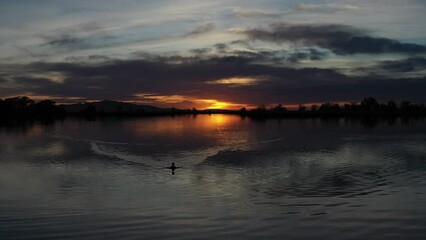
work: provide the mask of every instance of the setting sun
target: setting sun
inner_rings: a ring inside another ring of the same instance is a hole
[[[208,99],[204,100],[201,100],[204,102],[210,104],[207,108],[212,109],[225,109],[230,107],[234,104],[231,103],[218,101],[213,99]]]
[[[139,93],[134,96],[138,98],[138,101],[132,101],[135,103],[145,104],[154,102],[156,106],[165,107],[176,107],[184,109],[185,108],[210,109],[222,109],[233,110],[241,108],[243,106],[247,106],[247,104],[231,102],[224,101],[220,101],[216,99],[209,99],[197,98],[192,96],[178,95],[162,95],[151,93]]]

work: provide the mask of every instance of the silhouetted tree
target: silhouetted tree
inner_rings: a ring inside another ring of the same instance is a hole
[[[239,112],[240,115],[245,117],[247,115],[247,111],[246,107],[242,107]]]
[[[273,108],[272,111],[274,111],[276,113],[281,113],[287,111],[287,110],[286,108],[281,105],[283,104],[279,104]]]
[[[322,104],[319,109],[320,112],[331,113],[337,113],[341,111],[341,109],[339,105],[337,104],[332,104],[327,102],[327,103]]]
[[[363,111],[372,112],[378,112],[379,108],[380,109],[379,105],[380,106],[376,99],[372,98],[373,97],[368,97],[361,101],[361,107]]]
[[[4,100],[4,104],[7,110],[8,109],[18,111],[27,109],[36,103],[34,101],[25,96],[23,97],[18,97],[8,98]]]
[[[326,102],[327,103],[324,103],[320,106],[319,111],[324,112],[330,112],[332,108],[330,103]]]
[[[353,113],[357,111],[359,106],[355,103],[346,103],[345,105],[344,103],[343,109],[344,111],[350,113],[348,112]]]
[[[263,118],[268,117],[294,117],[301,116],[305,117],[318,116],[342,116],[361,115],[371,117],[379,117],[375,115],[401,115],[403,116],[416,115],[426,116],[426,109],[424,104],[417,104],[406,101],[401,101],[399,109],[397,104],[393,100],[386,103],[380,103],[375,99],[371,97],[363,99],[360,103],[346,103],[342,107],[337,104],[328,102],[324,103],[319,106],[315,105],[311,105],[311,112],[306,113],[306,108],[303,104],[299,105],[298,111],[288,111],[281,103],[269,109],[262,105],[253,110],[248,111],[244,106],[240,111],[228,111],[231,113]],[[57,106],[54,101],[46,100],[36,102],[27,97],[23,97],[19,96],[5,99],[0,99],[0,119],[23,119],[48,118],[65,116],[66,112],[64,106]],[[195,114],[199,113],[196,108],[181,110],[173,108],[168,111],[162,111],[158,113],[140,109],[133,113],[141,116],[157,114],[165,115],[170,114]],[[81,116],[92,117],[103,113],[98,111],[92,104],[87,104],[85,109],[80,112]],[[207,111],[202,111],[202,113],[213,113],[209,110]],[[121,114],[119,111],[115,114]]]
[[[18,119],[47,118],[50,118],[64,116],[65,111],[63,107],[56,106],[54,101],[48,100],[44,100],[36,103],[36,102],[27,97],[23,97],[19,96],[19,97],[8,98],[0,101],[0,112],[2,116],[2,119],[11,119],[9,120]]]
[[[256,108],[257,111],[264,112],[266,111],[266,107],[264,105],[260,105],[260,106]]]
[[[332,111],[337,112],[339,112],[341,109],[339,105],[340,104],[333,104],[332,109]]]
[[[55,102],[51,100],[44,100],[37,103],[35,103],[34,108],[35,114],[41,117],[51,116],[56,114],[57,113],[57,109],[55,105]]]
[[[401,111],[406,112],[410,111],[411,107],[411,102],[409,101],[402,101],[400,105],[400,107]]]
[[[87,117],[92,117],[96,115],[97,111],[96,107],[89,104],[86,108],[86,109],[83,110],[83,115]]]

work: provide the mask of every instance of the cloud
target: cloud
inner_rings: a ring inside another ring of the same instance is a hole
[[[42,96],[54,96],[58,98],[99,99],[122,100],[157,104],[161,102],[173,106],[173,102],[187,100],[185,107],[193,103],[197,106],[197,101],[204,100],[231,103],[242,103],[251,105],[283,103],[293,104],[307,102],[357,100],[367,96],[374,96],[380,99],[405,99],[421,102],[425,100],[424,91],[426,87],[426,78],[422,77],[416,78],[389,79],[386,75],[380,76],[365,76],[361,77],[347,76],[333,69],[303,68],[296,68],[280,65],[270,65],[257,61],[256,55],[250,56],[222,56],[200,57],[168,56],[152,56],[145,59],[108,61],[104,63],[91,64],[67,63],[51,63],[41,62],[24,65],[16,65],[14,69],[19,69],[20,73],[18,77],[12,76],[14,83],[13,89],[6,86],[0,86],[0,93],[16,93],[16,89],[20,89],[24,93]],[[55,73],[64,77],[59,81],[54,81],[42,72],[49,73]],[[34,71],[40,74],[34,75]]]
[[[353,11],[361,9],[357,6],[349,4],[311,4],[299,3],[293,7],[280,10],[262,9],[256,9],[240,7],[236,7],[232,9],[234,15],[240,18],[276,18],[284,16],[289,14],[302,13],[323,13],[328,14],[337,12],[342,11]]]
[[[314,46],[328,49],[339,55],[347,55],[360,53],[369,54],[394,53],[402,53],[413,54],[426,52],[426,46],[417,44],[407,43],[402,43],[396,40],[371,36],[364,30],[345,25],[341,25],[331,24],[327,25],[313,24],[298,24],[276,23],[271,25],[267,28],[239,29],[233,31],[245,35],[250,39],[278,43],[291,43],[304,46]]]
[[[238,17],[243,18],[273,18],[282,16],[284,13],[271,10],[251,9],[239,7],[233,9],[233,14]]]
[[[325,51],[321,51],[315,48],[308,48],[306,49],[296,49],[296,51],[290,53],[288,58],[286,59],[289,61],[293,63],[299,62],[300,61],[307,60],[316,61],[321,60],[325,58],[329,55],[329,53]]]
[[[275,90],[277,86],[284,86],[301,85],[345,77],[332,70],[310,69],[301,70],[281,67],[275,67],[258,64],[251,64],[247,58],[239,57],[222,57],[207,59],[189,59],[181,58],[181,64],[167,63],[162,60],[138,60],[116,61],[100,65],[87,65],[71,63],[36,63],[24,66],[17,66],[18,69],[29,69],[26,77],[15,78],[15,83],[27,92],[32,92],[36,95],[54,95],[68,97],[79,97],[91,99],[109,99],[116,100],[125,99],[130,100],[134,99],[134,95],[142,92],[163,95],[183,95],[200,99],[216,99],[229,102],[251,102],[260,101],[269,90]],[[255,90],[248,86],[243,86],[236,88],[226,84],[211,84],[210,82],[222,79],[258,78],[260,76],[265,76],[265,80],[260,82],[256,85],[261,91]],[[40,71],[60,73],[67,78],[61,83],[55,83],[48,79],[38,79],[31,77],[32,68]],[[240,89],[237,93],[232,89]],[[259,95],[256,99],[253,95]]]
[[[243,58],[250,62],[261,62],[265,64],[294,64],[303,61],[317,61],[322,60],[330,56],[330,51],[322,49],[305,47],[288,50],[277,50],[252,47],[246,40],[238,40],[227,43],[218,43],[211,47],[190,50],[190,53],[193,54],[199,58],[230,57],[238,57]],[[172,56],[175,61],[180,61],[180,56]],[[168,59],[162,59],[166,61]]]
[[[215,26],[212,22],[206,22],[185,33],[179,34],[169,34],[152,38],[147,38],[142,35],[135,34],[131,37],[126,38],[122,37],[114,36],[106,32],[106,31],[103,27],[96,25],[85,25],[79,26],[65,30],[60,30],[53,33],[53,34],[40,36],[44,42],[41,46],[41,50],[46,47],[50,50],[65,52],[112,47],[116,47],[125,45],[145,43],[151,42],[168,41],[181,40],[187,38],[199,36],[210,32],[214,30]],[[93,58],[89,60],[97,60]]]
[[[421,57],[412,57],[412,58],[392,60],[373,62],[373,63],[363,67],[353,68],[352,71],[359,76],[370,76],[374,75],[376,76],[385,75],[392,79],[399,78],[415,78],[422,77],[426,76],[426,59]]]
[[[215,26],[213,23],[209,22],[203,24],[198,26],[194,29],[185,34],[186,37],[191,37],[200,35],[205,34],[214,30]]]
[[[378,64],[377,68],[387,71],[400,73],[401,72],[405,73],[406,72],[426,71],[426,59],[424,58],[407,58],[409,59],[400,60],[388,61],[384,61],[379,64]]]
[[[260,76],[258,77],[235,77],[209,81],[205,83],[211,84],[215,84],[226,85],[233,87],[246,86],[254,85],[258,85],[258,84],[268,78],[266,77]]]
[[[114,39],[114,37],[106,33],[105,29],[100,25],[96,23],[86,23],[64,29],[59,29],[49,34],[44,34],[39,37],[45,42],[40,46],[45,47],[49,47],[58,50],[80,50],[84,49],[104,47],[109,45],[108,40]]]
[[[67,62],[82,63],[93,63],[98,62],[100,63],[105,62],[110,60],[114,60],[111,57],[103,55],[90,55],[86,56],[74,56],[66,57],[63,59]]]
[[[61,35],[51,36],[46,36],[42,37],[45,42],[42,46],[48,46],[58,48],[75,49],[79,49],[86,48],[90,45],[87,43],[87,39],[83,38],[80,38],[70,34],[59,34]]]
[[[359,10],[359,7],[354,5],[346,4],[341,5],[337,4],[310,4],[300,3],[295,6],[295,7],[291,9],[291,11],[296,12],[322,12],[326,13],[342,11],[350,11]]]

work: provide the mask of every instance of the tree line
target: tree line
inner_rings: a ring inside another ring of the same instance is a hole
[[[309,110],[304,104],[299,105],[298,110],[289,110],[280,104],[270,108],[263,106],[250,110],[243,108],[238,111],[223,110],[219,111],[205,110],[200,111],[195,109],[181,110],[174,108],[169,111],[156,113],[152,112],[142,112],[132,113],[132,115],[165,115],[188,114],[209,114],[213,113],[232,114],[238,114],[242,116],[255,117],[259,118],[266,117],[311,117],[334,116],[415,116],[426,116],[426,108],[424,104],[415,104],[408,101],[403,101],[398,104],[394,101],[389,101],[385,103],[380,103],[375,99],[371,97],[363,99],[360,103],[347,103],[342,105],[327,102],[320,105],[312,105]],[[21,97],[16,97],[0,99],[0,106],[1,120],[26,119],[46,119],[61,118],[71,114],[65,111],[64,105],[57,105],[54,101],[50,100],[35,101],[25,96]],[[99,114],[93,106],[88,104],[87,108],[81,111],[80,116],[95,116]]]
[[[37,102],[25,96],[14,97],[4,99],[0,99],[0,106],[1,120],[27,119],[31,119],[40,118],[40,119],[47,118],[55,118],[62,117],[66,114],[63,106],[58,106],[54,101],[50,100],[43,100]]]
[[[327,102],[320,105],[311,105],[309,110],[304,104],[299,105],[298,109],[291,111],[280,104],[274,107],[268,109],[264,106],[260,106],[257,108],[249,111],[243,108],[240,111],[245,114],[251,116],[306,116],[367,116],[371,115],[396,116],[408,116],[412,115],[419,116],[426,116],[426,108],[424,104],[415,104],[408,101],[403,101],[398,104],[395,101],[391,100],[385,103],[379,103],[375,98],[369,97],[358,103],[346,103],[342,105],[334,103]]]

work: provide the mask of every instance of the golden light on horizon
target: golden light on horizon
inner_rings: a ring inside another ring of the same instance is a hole
[[[149,93],[140,93],[134,95],[142,100],[135,102],[142,102],[146,104],[154,104],[163,106],[168,107],[187,108],[208,109],[227,109],[231,110],[240,109],[245,104],[233,103],[235,102],[222,101],[215,99],[206,99],[189,96],[179,95],[164,95]]]
[[[234,104],[227,102],[223,102],[213,99],[206,99],[202,100],[199,100],[205,103],[207,103],[210,105],[206,108],[211,109],[226,109],[232,106]]]
[[[212,106],[208,107],[210,108],[225,109],[226,108],[230,105],[229,104],[224,102],[218,102],[214,103]]]

